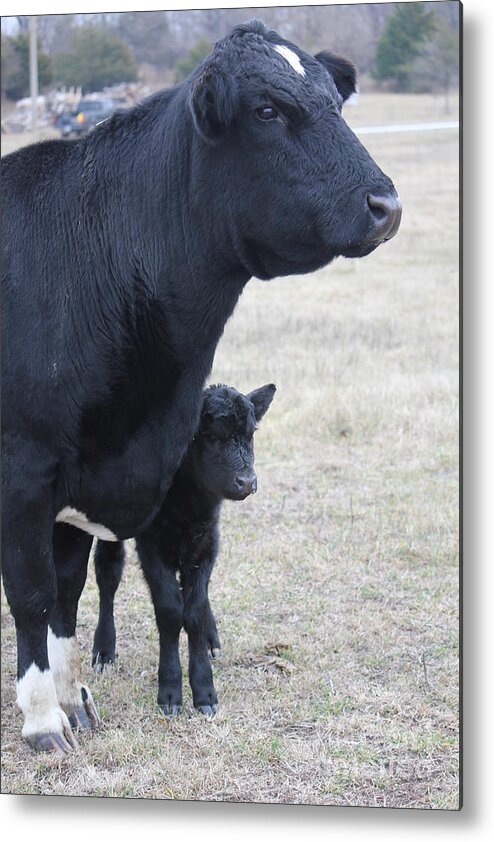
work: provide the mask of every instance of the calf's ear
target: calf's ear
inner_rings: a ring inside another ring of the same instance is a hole
[[[355,66],[347,59],[333,54],[326,50],[315,55],[316,59],[323,64],[333,78],[337,89],[345,102],[351,95],[357,91],[357,74]]]
[[[270,405],[276,391],[276,386],[273,384],[268,384],[249,393],[247,397],[253,405],[256,420],[259,421],[263,417]]]
[[[195,126],[202,137],[211,142],[217,139],[223,129],[228,127],[232,122],[237,111],[238,103],[238,91],[235,78],[227,76],[214,62],[205,66],[193,83],[189,99],[189,103]]]

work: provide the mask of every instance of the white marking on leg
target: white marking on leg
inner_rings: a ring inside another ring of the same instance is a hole
[[[48,649],[48,656],[58,699],[60,705],[65,712],[69,716],[75,712],[84,709],[93,725],[99,722],[99,718],[92,695],[87,686],[82,681],[80,650],[75,636],[67,637],[57,637],[49,626],[48,629],[47,641]]]
[[[103,525],[90,522],[85,514],[71,507],[64,507],[56,516],[55,521],[69,524],[78,528],[100,539],[108,541],[117,541],[119,540],[113,532]]]
[[[289,48],[283,45],[277,45],[273,47],[280,55],[284,57],[295,71],[300,75],[304,77],[306,76],[306,72],[304,68],[301,63],[299,56],[295,52]]]
[[[37,665],[33,663],[17,683],[17,703],[24,716],[24,723],[21,734],[26,738],[36,734],[58,734],[63,735],[64,731],[70,732],[71,728],[67,717],[63,710],[59,707],[54,679],[51,670],[41,671]]]
[[[79,649],[75,636],[69,637],[56,637],[49,626],[47,639],[49,664],[52,672],[58,699],[60,704],[65,710],[70,712],[74,707],[80,707],[82,703],[81,696],[81,665]]]

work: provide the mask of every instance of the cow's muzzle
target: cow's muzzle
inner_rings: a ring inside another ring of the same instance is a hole
[[[398,230],[400,225],[402,213],[402,205],[400,199],[395,193],[383,195],[379,194],[368,193],[366,197],[367,207],[372,219],[373,227],[371,238],[376,244],[389,240],[394,237]]]

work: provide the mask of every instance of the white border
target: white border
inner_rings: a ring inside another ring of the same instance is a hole
[[[3,795],[0,800],[0,821],[6,834],[17,837],[28,833],[39,842],[67,835],[74,842],[101,839],[107,830],[115,837],[121,833],[162,834],[184,840],[189,835],[211,833],[217,842],[254,837],[260,842],[299,842],[300,836],[315,842],[389,842],[416,842],[417,837],[434,842],[483,839],[489,826],[494,826],[492,712],[492,695],[488,683],[492,669],[489,642],[493,640],[492,610],[493,546],[493,436],[492,385],[494,290],[492,247],[492,151],[492,125],[488,122],[492,109],[492,56],[494,40],[492,6],[484,0],[464,0],[464,26],[464,468],[465,748],[464,810],[460,812],[227,804],[190,802],[174,803],[107,799],[10,796]],[[100,2],[66,0],[62,3],[3,0],[2,14],[17,14],[135,10],[138,4],[127,0]],[[193,3],[147,2],[138,9],[242,7],[242,3],[197,2]],[[302,5],[288,1],[284,3],[250,3],[250,8],[268,5]]]

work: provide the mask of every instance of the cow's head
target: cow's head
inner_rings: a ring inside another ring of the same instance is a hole
[[[268,384],[244,396],[234,388],[222,385],[209,387],[205,392],[202,408],[199,428],[188,455],[188,469],[192,471],[195,482],[202,490],[217,499],[242,500],[257,490],[257,480],[254,468],[254,451],[253,438],[257,425],[271,404],[276,388],[273,384]]]
[[[353,258],[365,255],[396,234],[401,220],[401,204],[391,181],[378,167],[341,116],[342,103],[356,90],[356,70],[350,62],[325,51],[313,57],[269,30],[258,20],[235,28],[229,36],[216,44],[211,54],[189,78],[189,104],[202,149],[195,162],[197,175],[197,200],[222,216],[222,235],[229,240],[248,273],[263,278],[314,270],[340,255]]]

